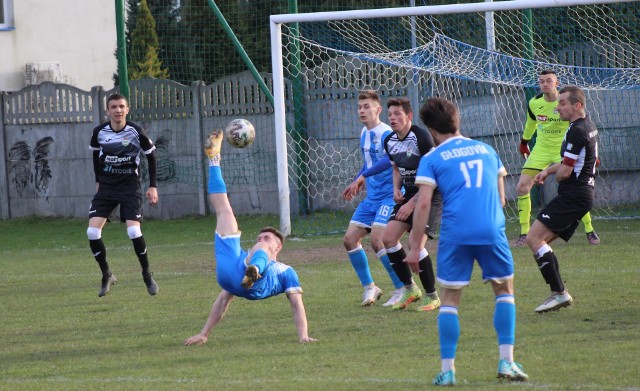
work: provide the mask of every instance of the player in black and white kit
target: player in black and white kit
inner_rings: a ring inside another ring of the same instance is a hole
[[[143,219],[140,164],[142,154],[146,155],[149,169],[150,186],[146,193],[146,198],[151,205],[155,205],[158,200],[156,185],[156,167],[155,146],[139,125],[126,120],[129,109],[128,101],[123,95],[113,94],[107,98],[107,112],[111,120],[94,128],[89,148],[93,151],[93,161],[97,190],[89,208],[89,225],[87,233],[91,250],[103,274],[101,288],[98,294],[101,297],[108,293],[111,287],[117,280],[110,270],[107,260],[105,246],[101,238],[102,229],[112,211],[119,205],[121,221],[126,222],[128,235],[131,240],[142,269],[142,275],[149,294],[156,295],[159,289],[149,268],[146,245],[140,226]]]
[[[412,124],[413,115],[411,105],[408,99],[404,98],[389,99],[387,103],[389,123],[393,131],[384,141],[384,146],[391,161],[393,169],[394,197],[395,205],[383,234],[383,240],[387,254],[394,270],[405,286],[396,292],[397,300],[392,306],[393,310],[405,309],[409,304],[422,298],[422,293],[419,287],[414,283],[409,265],[404,262],[406,253],[400,242],[401,237],[412,229],[413,212],[417,198],[418,189],[415,185],[415,178],[421,157],[433,149],[435,145],[432,136],[424,129]],[[434,228],[439,223],[441,207],[441,196],[435,200],[433,217],[429,222],[428,227],[418,227],[425,231],[419,263],[420,267],[419,277],[426,292],[425,302],[416,309],[420,311],[430,311],[439,308],[440,301],[436,292],[432,261],[424,245],[427,239],[427,234],[432,233],[430,227]]]
[[[561,162],[550,166],[538,174],[533,180],[541,185],[548,175],[555,173],[558,184],[558,194],[539,214],[527,236],[526,242],[532,251],[543,277],[551,289],[551,295],[539,306],[534,310],[539,314],[571,305],[573,299],[566,290],[559,272],[558,261],[549,244],[559,237],[566,241],[570,239],[577,227],[580,220],[593,207],[596,162],[598,155],[598,132],[594,124],[586,115],[585,109],[586,99],[583,91],[575,86],[566,86],[560,90],[557,109],[562,120],[571,121],[561,147]]]

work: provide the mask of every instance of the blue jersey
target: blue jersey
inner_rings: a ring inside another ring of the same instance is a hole
[[[370,130],[365,127],[361,130],[360,144],[361,152],[364,160],[365,168],[369,169],[377,162],[385,157],[386,153],[383,141],[392,133],[392,129],[385,123],[381,123]],[[393,176],[392,167],[389,168],[377,174],[370,176],[365,179],[366,183],[367,198],[375,201],[379,201],[393,196]]]
[[[496,151],[490,145],[460,136],[449,139],[421,158],[415,183],[422,185],[426,184],[439,188],[442,195],[443,201],[440,241],[451,244],[478,245],[494,244],[506,241],[505,226],[505,219],[498,188],[498,177],[506,175],[506,171]]]
[[[250,289],[242,288],[241,283],[246,271],[247,252],[240,247],[240,233],[222,237],[216,233],[215,239],[216,273],[218,284],[224,289],[234,295],[251,300],[260,300],[283,293],[302,293],[297,274],[293,268],[289,266],[274,260],[269,261],[266,268],[262,272],[262,276],[253,285]]]

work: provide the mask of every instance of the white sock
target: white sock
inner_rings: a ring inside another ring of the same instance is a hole
[[[449,371],[450,370],[454,370],[455,372],[454,359],[442,359],[442,365],[441,369],[442,373],[445,373]]]
[[[513,353],[514,345],[508,344],[503,344],[499,345],[499,351],[500,359],[502,359],[510,363],[514,362]]]

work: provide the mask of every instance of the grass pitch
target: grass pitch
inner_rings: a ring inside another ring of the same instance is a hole
[[[379,304],[367,309],[360,308],[362,290],[344,252],[340,235],[287,240],[281,259],[297,269],[303,288],[311,336],[321,340],[313,344],[298,344],[289,305],[284,295],[262,301],[234,300],[224,320],[212,332],[207,345],[184,347],[181,341],[201,330],[219,288],[216,284],[212,248],[214,217],[148,222],[143,223],[151,264],[161,291],[154,297],[148,296],[124,224],[108,224],[102,232],[111,266],[119,281],[105,298],[97,298],[101,275],[86,242],[86,221],[65,219],[23,219],[0,222],[0,390],[75,390],[112,389],[135,390],[248,390],[415,390],[428,388],[440,365],[435,313],[393,312]],[[460,314],[462,332],[456,359],[458,388],[477,390],[514,389],[569,390],[640,390],[639,220],[594,221],[603,243],[589,247],[583,232],[579,230],[569,244],[553,243],[566,285],[576,302],[571,307],[539,316],[532,311],[549,293],[528,249],[515,248],[517,325],[515,356],[532,379],[526,384],[502,383],[496,379],[497,347],[492,322],[494,304],[490,286],[483,285],[477,269],[471,286],[464,291]],[[246,247],[262,225],[277,225],[276,217],[246,217],[241,219]],[[369,250],[373,276],[389,298],[392,287],[382,267]],[[516,227],[509,227],[509,237],[517,237]]]

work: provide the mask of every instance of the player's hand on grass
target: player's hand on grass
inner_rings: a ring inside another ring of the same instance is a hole
[[[188,338],[184,341],[184,345],[187,346],[196,345],[200,345],[204,344],[208,341],[208,337],[204,335],[200,334]]]
[[[314,338],[308,337],[304,338],[302,338],[298,341],[301,343],[316,342],[318,341],[318,340]]]
[[[519,153],[526,159],[529,157],[530,153],[530,149],[528,145],[528,141],[530,140],[526,140],[522,139],[520,144],[519,147]]]

